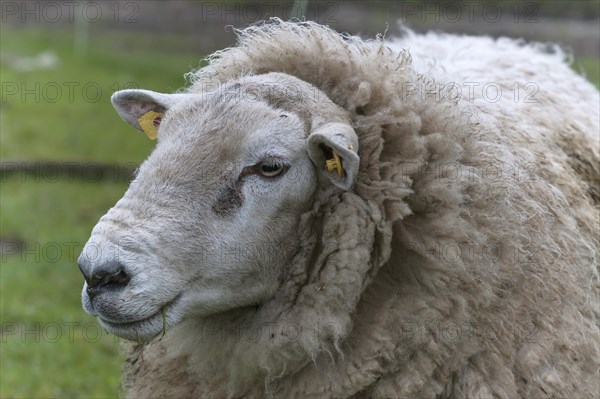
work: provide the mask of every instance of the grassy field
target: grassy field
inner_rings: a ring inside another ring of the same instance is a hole
[[[120,366],[117,340],[99,329],[94,319],[86,315],[81,308],[79,294],[83,280],[76,266],[76,258],[98,218],[125,192],[126,183],[110,181],[94,182],[68,178],[56,179],[17,174],[3,178],[0,196],[0,239],[24,242],[24,252],[12,255],[3,251],[0,269],[0,317],[2,321],[0,352],[0,398],[38,398],[115,397],[118,393]],[[2,58],[31,56],[50,49],[58,55],[61,65],[55,69],[19,72],[3,62],[0,70],[3,87],[0,115],[0,155],[2,161],[29,160],[54,161],[94,161],[108,163],[139,163],[151,150],[154,144],[120,120],[110,105],[109,97],[114,90],[130,86],[169,92],[184,86],[182,73],[198,65],[200,55],[189,52],[179,38],[163,34],[149,39],[147,34],[92,34],[87,57],[73,56],[73,37],[69,31],[11,30],[4,26],[1,32]],[[583,70],[596,85],[600,84],[598,59],[582,59],[575,62],[574,69]],[[57,87],[63,92],[57,96]]]
[[[0,316],[2,323],[0,350],[0,398],[50,398],[117,397],[121,367],[117,339],[101,330],[94,319],[81,310],[80,293],[83,280],[76,265],[76,258],[98,218],[122,196],[127,187],[126,183],[114,181],[94,182],[93,172],[89,180],[81,180],[65,174],[60,180],[54,175],[41,178],[31,175],[16,174],[3,178],[0,194],[0,237],[4,240],[24,242],[24,251],[15,255],[13,246],[4,249],[0,271]],[[36,55],[43,51],[53,51],[59,58],[60,66],[54,69],[20,72],[2,62],[2,104],[0,112],[0,155],[3,162],[28,160],[53,161],[87,161],[124,164],[141,162],[151,150],[154,144],[121,120],[112,109],[109,99],[114,89],[132,86],[168,92],[184,86],[183,72],[199,65],[200,55],[186,52],[184,43],[163,34],[149,45],[142,35],[92,35],[88,54],[84,57],[74,57],[72,33],[65,31],[10,30],[3,26],[1,47],[3,59]]]

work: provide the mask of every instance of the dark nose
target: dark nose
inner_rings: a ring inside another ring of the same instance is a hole
[[[123,266],[119,263],[111,263],[109,264],[95,267],[93,272],[89,274],[85,272],[85,268],[79,263],[79,267],[87,283],[87,289],[86,289],[91,301],[97,295],[104,291],[111,290],[119,290],[125,287],[131,279],[125,271]]]

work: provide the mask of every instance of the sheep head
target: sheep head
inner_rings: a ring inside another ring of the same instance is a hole
[[[280,286],[286,267],[298,248],[297,224],[301,215],[311,208],[316,193],[324,190],[337,191],[352,190],[358,171],[358,141],[346,112],[329,100],[325,94],[307,83],[284,74],[272,73],[246,77],[196,93],[164,94],[141,90],[128,90],[115,93],[112,100],[119,115],[139,130],[140,119],[150,111],[160,115],[152,121],[157,127],[157,147],[140,167],[126,194],[96,225],[79,259],[80,268],[85,278],[82,294],[83,309],[98,318],[102,326],[116,335],[133,340],[149,340],[167,328],[189,317],[202,317],[235,309],[259,305],[273,296]]]

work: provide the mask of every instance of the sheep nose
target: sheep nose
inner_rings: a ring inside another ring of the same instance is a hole
[[[87,284],[86,291],[91,301],[97,295],[104,291],[111,290],[119,290],[125,287],[131,279],[124,269],[123,265],[119,263],[111,263],[96,267],[92,273],[86,273],[86,269],[80,262],[79,267]]]

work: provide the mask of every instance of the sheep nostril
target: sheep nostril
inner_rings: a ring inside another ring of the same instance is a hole
[[[122,268],[115,272],[99,271],[92,274],[87,282],[87,292],[91,300],[104,289],[120,289],[125,287],[131,279]]]
[[[100,271],[93,274],[90,279],[89,285],[95,289],[107,286],[111,286],[126,285],[130,279],[128,275],[122,269],[114,273],[108,273]]]

